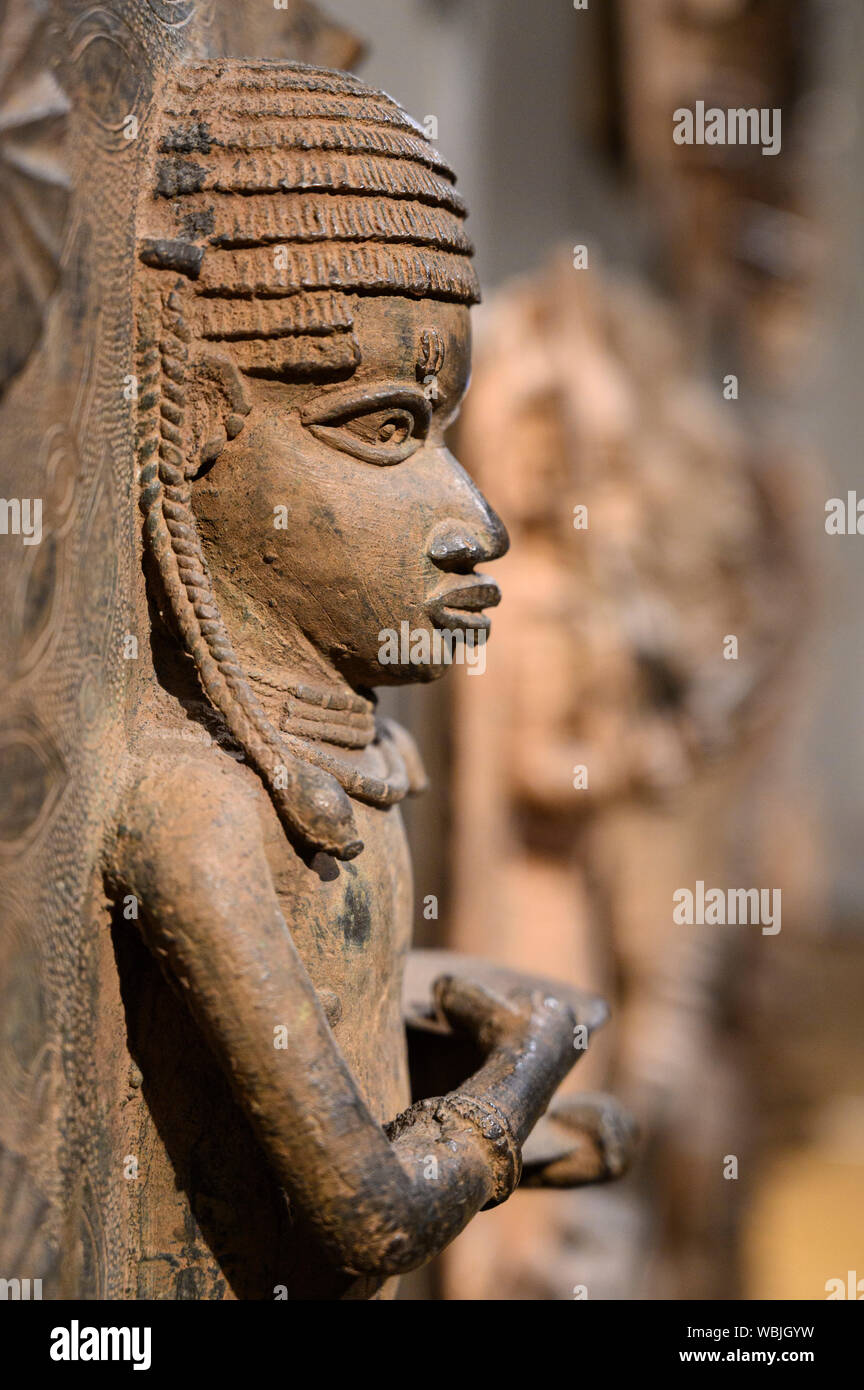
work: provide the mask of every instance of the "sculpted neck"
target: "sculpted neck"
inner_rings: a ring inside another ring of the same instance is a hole
[[[214,579],[214,591],[239,662],[260,705],[279,731],[348,748],[364,749],[375,737],[375,700],[370,692],[358,693],[292,622],[268,609],[264,611],[228,583]]]

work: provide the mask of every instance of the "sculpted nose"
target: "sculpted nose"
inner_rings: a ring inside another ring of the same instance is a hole
[[[477,522],[451,518],[437,524],[432,530],[427,547],[427,555],[439,569],[447,572],[468,573],[477,565],[497,559],[506,554],[509,547],[509,538],[503,522],[484,500],[480,499]]]

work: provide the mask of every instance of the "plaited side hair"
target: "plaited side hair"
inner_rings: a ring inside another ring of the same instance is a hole
[[[266,717],[242,671],[219,612],[191,507],[191,479],[241,429],[247,408],[241,374],[286,380],[339,379],[352,374],[360,360],[353,328],[357,297],[375,294],[475,303],[479,297],[464,225],[465,212],[450,171],[419,128],[391,99],[347,75],[292,64],[214,60],[194,63],[178,75],[157,120],[155,174],[140,212],[138,297],[139,462],[145,545],[155,561],[166,603],[185,648],[193,658],[203,690],[266,785],[289,832],[311,845],[347,859],[361,849],[348,797],[329,769],[327,755],[277,731]],[[201,434],[201,404],[217,402],[222,423],[214,434]]]

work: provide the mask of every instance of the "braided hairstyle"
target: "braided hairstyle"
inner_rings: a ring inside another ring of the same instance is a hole
[[[149,235],[140,237],[137,304],[139,480],[145,547],[155,562],[164,598],[184,647],[194,661],[202,689],[267,787],[288,832],[312,847],[349,859],[361,849],[348,796],[320,758],[271,725],[243,673],[215,600],[191,504],[192,479],[242,428],[248,410],[243,375],[291,381],[344,378],[360,363],[352,321],[358,295],[387,294],[474,304],[479,296],[464,228],[465,208],[454,187],[454,177],[418,126],[391,99],[349,76],[297,64],[218,60],[193,62],[176,76],[157,119],[155,172],[139,216]]]

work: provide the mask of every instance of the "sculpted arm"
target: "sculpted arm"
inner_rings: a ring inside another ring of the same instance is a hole
[[[170,978],[180,986],[192,1012],[230,1080],[280,1182],[342,1269],[385,1276],[418,1267],[454,1238],[480,1207],[508,1196],[519,1177],[519,1148],[575,1057],[572,1046],[573,1016],[563,1004],[522,995],[503,1000],[446,978],[438,983],[438,1003],[453,1022],[474,1034],[487,1058],[484,1066],[454,1095],[414,1106],[385,1130],[374,1120],[341,1053],[279,907],[265,855],[254,795],[219,770],[160,765],[137,779],[121,811],[111,877],[140,900],[142,935]],[[287,1028],[288,1048],[274,1047],[274,1028]],[[429,1157],[436,1159],[436,1180],[428,1181]]]

